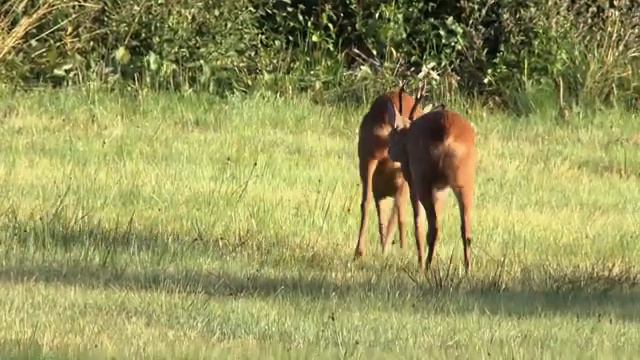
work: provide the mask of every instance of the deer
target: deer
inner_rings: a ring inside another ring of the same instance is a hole
[[[413,98],[404,91],[405,82],[401,82],[398,90],[388,92],[379,96],[374,100],[367,113],[363,116],[359,129],[358,149],[359,171],[362,189],[361,206],[361,217],[358,240],[355,252],[356,259],[364,256],[366,251],[365,244],[365,237],[371,201],[374,200],[378,219],[378,230],[383,254],[387,254],[396,222],[398,223],[401,250],[406,247],[405,228],[405,215],[409,194],[409,190],[399,163],[392,161],[389,157],[389,140],[388,136],[392,129],[392,122],[389,117],[398,112],[407,117],[410,110],[421,116],[422,111]],[[388,197],[393,197],[394,205],[386,225],[383,221],[381,210],[381,201]],[[394,109],[393,113],[389,113],[389,109]]]
[[[410,199],[413,211],[416,246],[420,270],[424,271],[429,269],[434,258],[439,231],[439,224],[448,189],[452,190],[457,200],[460,218],[460,231],[463,245],[464,267],[467,275],[471,270],[472,212],[477,161],[476,138],[475,128],[467,119],[457,112],[450,110],[443,105],[421,114],[416,110],[425,95],[425,83],[418,90],[413,106],[406,117],[391,102],[387,102],[388,124],[392,129],[389,134],[389,156],[392,161],[399,162],[410,189]],[[428,255],[424,258],[425,236],[425,214],[428,227],[427,235]]]

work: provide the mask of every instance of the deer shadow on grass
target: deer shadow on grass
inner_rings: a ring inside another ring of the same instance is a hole
[[[10,262],[0,269],[0,281],[6,283],[31,283],[58,284],[95,289],[117,289],[154,292],[199,294],[212,297],[301,299],[316,302],[340,300],[356,302],[378,299],[391,311],[397,308],[396,301],[412,302],[411,311],[435,311],[430,305],[435,301],[449,306],[455,312],[476,312],[520,318],[550,314],[609,320],[613,318],[640,322],[640,308],[637,303],[640,293],[637,274],[626,280],[627,284],[616,284],[621,280],[604,273],[582,274],[578,272],[570,272],[545,280],[549,284],[607,284],[596,291],[582,289],[578,286],[538,287],[534,290],[521,285],[517,291],[498,286],[490,280],[472,277],[462,279],[466,286],[443,286],[413,278],[396,268],[386,269],[374,264],[355,271],[356,275],[350,278],[336,278],[335,274],[345,270],[330,271],[305,268],[298,270],[279,268],[264,271],[258,264],[243,271],[229,271],[224,263],[235,261],[229,248],[221,249],[210,243],[206,247],[191,239],[162,238],[153,233],[133,232],[129,226],[120,231],[93,226],[87,227],[57,227],[40,241],[28,227],[4,230],[13,231],[11,240],[24,243],[19,249],[31,249],[42,260],[30,263],[26,260]],[[181,261],[181,256],[187,254],[191,259],[210,251],[222,253],[215,266],[203,271]],[[144,270],[127,263],[129,254],[156,259],[166,256],[164,267],[156,265]],[[58,251],[58,256],[46,259],[46,251]],[[302,263],[309,259],[299,254],[293,261]],[[121,261],[114,263],[108,258],[122,256]],[[104,259],[87,256],[93,251]],[[284,247],[273,251],[289,251]],[[60,256],[68,253],[69,257]]]

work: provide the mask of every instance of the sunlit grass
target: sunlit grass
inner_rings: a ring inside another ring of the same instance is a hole
[[[0,143],[0,352],[2,357],[95,358],[326,357],[480,357],[632,357],[640,347],[638,295],[640,244],[640,123],[637,115],[609,111],[566,123],[535,115],[524,119],[461,109],[478,127],[480,160],[474,223],[474,273],[464,277],[455,201],[448,201],[434,272],[426,276],[419,275],[413,245],[402,252],[396,245],[388,257],[382,257],[371,221],[367,258],[352,262],[359,217],[359,188],[356,153],[357,124],[365,110],[315,105],[304,98],[280,99],[265,94],[221,100],[200,96],[149,95],[138,97],[83,91],[49,91],[1,96]]]

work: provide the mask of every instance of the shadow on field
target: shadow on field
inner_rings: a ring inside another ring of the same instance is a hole
[[[621,320],[640,321],[638,276],[634,274],[625,279],[606,272],[569,271],[562,274],[553,271],[544,274],[543,283],[513,278],[504,286],[497,286],[490,276],[457,277],[461,281],[456,285],[438,287],[431,282],[414,280],[397,267],[385,268],[377,265],[333,269],[305,267],[312,256],[307,254],[294,256],[291,261],[306,265],[295,270],[279,264],[276,271],[256,263],[246,269],[235,263],[234,271],[228,270],[235,257],[229,256],[233,249],[216,249],[222,254],[210,271],[193,268],[193,262],[203,264],[198,258],[209,251],[216,251],[215,245],[203,246],[192,240],[161,237],[132,232],[130,226],[123,232],[92,227],[76,228],[48,225],[46,231],[29,224],[21,227],[19,223],[6,239],[15,242],[14,252],[27,251],[36,262],[27,263],[26,257],[0,269],[0,281],[6,283],[32,283],[57,284],[95,289],[160,292],[174,294],[198,294],[213,297],[242,298],[246,297],[279,298],[283,300],[304,299],[311,302],[333,301],[337,299],[347,306],[363,302],[374,302],[376,307],[390,311],[447,312],[473,312],[492,315],[505,315],[517,318],[550,314],[590,318],[606,321]],[[269,247],[269,251],[285,255],[290,249]],[[2,256],[11,256],[9,250]]]
[[[623,320],[640,321],[640,307],[636,304],[640,294],[637,290],[590,293],[575,291],[522,291],[474,289],[466,290],[438,290],[429,285],[417,285],[409,281],[371,279],[340,283],[319,275],[307,277],[295,276],[276,276],[254,273],[244,275],[214,271],[207,273],[188,271],[181,272],[152,270],[141,272],[117,271],[96,266],[80,265],[66,266],[44,265],[26,265],[17,267],[5,267],[0,270],[0,281],[7,283],[35,283],[58,284],[96,289],[106,289],[207,295],[212,297],[255,298],[305,299],[312,302],[336,299],[349,303],[378,300],[382,303],[380,310],[402,309],[412,311],[437,313],[441,311],[466,312],[524,318],[531,316],[554,315],[574,316],[578,318],[592,318],[603,321]]]

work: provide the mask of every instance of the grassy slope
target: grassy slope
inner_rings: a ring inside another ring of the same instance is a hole
[[[639,273],[636,263],[640,255],[640,118],[612,112],[564,125],[542,118],[516,120],[467,110],[479,131],[480,162],[474,235],[475,272],[469,279],[461,275],[462,258],[456,206],[450,196],[436,266],[441,276],[418,277],[414,248],[381,256],[371,219],[368,256],[362,262],[352,263],[359,213],[359,182],[356,175],[356,128],[364,109],[341,109],[316,106],[303,99],[281,100],[266,96],[221,100],[153,94],[141,99],[76,92],[48,92],[0,96],[0,353],[4,357],[142,357],[195,358],[217,356],[304,357],[310,354],[332,359],[340,355],[377,358],[400,352],[406,357],[570,357],[633,356],[640,348]]]

